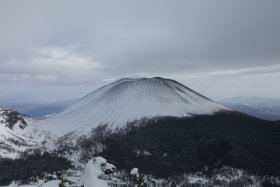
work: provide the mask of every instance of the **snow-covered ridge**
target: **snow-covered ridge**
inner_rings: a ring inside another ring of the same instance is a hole
[[[43,130],[50,131],[56,134],[63,134],[72,131],[82,131],[87,132],[91,129],[96,127],[101,124],[108,124],[110,129],[114,130],[123,127],[127,122],[146,117],[148,118],[158,116],[176,116],[180,117],[204,114],[211,114],[223,110],[228,110],[227,108],[215,103],[209,99],[173,80],[157,77],[153,78],[130,79],[130,78],[121,79],[108,85],[102,87],[92,92],[64,111],[53,117],[46,120],[43,120],[39,126],[43,128]]]
[[[20,127],[18,128],[24,129],[27,125],[25,118],[27,118],[27,116],[25,116],[15,111],[9,110],[5,110],[1,108],[0,109],[0,123],[4,125],[12,130],[15,128]]]
[[[34,146],[37,145],[37,140],[33,138],[35,137],[34,129],[35,121],[32,119],[17,112],[0,108],[0,157],[4,157],[15,158],[18,154],[18,153]]]

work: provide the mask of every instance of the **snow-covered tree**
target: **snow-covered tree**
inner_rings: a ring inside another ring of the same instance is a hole
[[[89,160],[85,167],[84,174],[82,177],[81,182],[81,186],[86,187],[108,187],[108,183],[104,180],[98,178],[103,174],[108,174],[113,172],[116,168],[114,165],[107,163],[106,159],[105,159],[101,157],[96,157],[94,158]]]
[[[140,174],[139,173],[138,168],[133,168],[130,173],[134,182],[136,187],[139,187],[144,186],[144,176]]]

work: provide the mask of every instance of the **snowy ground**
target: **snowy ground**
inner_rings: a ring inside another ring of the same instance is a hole
[[[206,176],[201,173],[186,174],[175,179],[157,179],[151,176],[145,176],[140,174],[138,168],[133,168],[130,173],[131,179],[122,180],[126,178],[121,173],[117,172],[115,166],[111,164],[107,163],[106,159],[100,157],[96,157],[89,160],[85,166],[83,171],[79,178],[75,179],[74,183],[70,183],[66,182],[62,183],[67,187],[80,187],[82,184],[85,187],[107,187],[112,186],[116,187],[136,185],[138,183],[137,180],[143,176],[143,184],[150,186],[171,186],[172,184],[176,184],[176,187],[181,187],[190,185],[209,186],[221,187],[228,186],[239,186],[258,187],[262,187],[261,182],[265,180],[270,181],[275,184],[280,185],[280,178],[264,177],[259,177],[251,175],[242,170],[239,170],[227,167],[222,168],[216,171],[215,170],[216,174],[209,177]],[[7,186],[0,186],[3,187],[59,187],[59,184],[63,181],[55,179],[47,182],[41,180],[35,183],[28,185],[20,185],[15,182]],[[70,179],[72,177],[68,177],[64,180]],[[110,174],[114,172],[119,174]]]

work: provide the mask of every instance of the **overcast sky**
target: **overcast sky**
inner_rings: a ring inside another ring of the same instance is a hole
[[[27,103],[38,102],[48,102],[78,98],[100,86],[123,77],[148,77],[159,76],[174,79],[199,92],[213,99],[218,99],[236,96],[249,96],[280,97],[280,0],[195,0],[191,1],[185,0],[102,0],[98,1],[90,0],[58,0],[38,1],[0,0],[0,103],[19,102]]]

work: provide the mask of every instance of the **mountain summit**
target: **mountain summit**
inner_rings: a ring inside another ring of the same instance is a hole
[[[212,114],[222,110],[228,110],[227,108],[215,103],[209,99],[192,90],[176,81],[157,77],[152,78],[140,78],[136,79],[126,78],[122,79],[102,87],[92,92],[64,111],[52,118],[43,121],[43,126],[46,130],[60,132],[87,130],[94,128],[101,124],[108,124],[110,129],[114,130],[123,127],[127,122],[131,121],[138,120],[144,117],[149,118],[159,116],[174,116],[181,117],[205,114]]]

